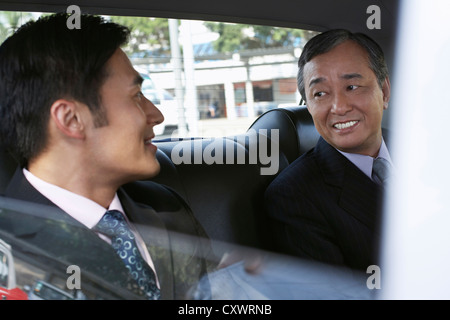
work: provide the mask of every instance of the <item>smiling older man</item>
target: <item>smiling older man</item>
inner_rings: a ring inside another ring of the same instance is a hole
[[[302,257],[362,270],[377,262],[379,235],[379,227],[383,188],[379,179],[371,173],[376,159],[381,158],[392,163],[383,137],[381,123],[384,110],[388,108],[390,85],[387,68],[382,50],[373,40],[362,34],[354,34],[345,30],[331,30],[315,37],[306,44],[299,60],[298,86],[321,137],[314,148],[296,160],[275,179],[266,191],[266,205],[273,227],[272,233],[276,250]]]

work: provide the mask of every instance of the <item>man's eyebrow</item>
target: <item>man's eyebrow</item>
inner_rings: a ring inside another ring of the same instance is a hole
[[[325,81],[325,78],[324,77],[320,77],[318,78],[313,78],[309,83],[309,87],[313,86],[321,82]]]
[[[340,78],[345,80],[349,80],[357,78],[358,79],[362,79],[363,77],[361,74],[357,73],[351,73],[347,74],[344,74],[339,77]],[[317,77],[319,78],[314,78],[309,82],[309,86],[311,87],[326,80],[324,77]]]
[[[340,76],[341,79],[348,80],[354,79],[356,78],[361,79],[364,77],[361,74],[357,73],[351,73],[349,74],[345,74]]]

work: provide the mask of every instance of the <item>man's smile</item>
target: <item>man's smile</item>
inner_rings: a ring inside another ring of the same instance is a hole
[[[336,123],[332,126],[335,128],[340,130],[349,128],[354,126],[360,121],[351,120],[353,121],[342,122]]]

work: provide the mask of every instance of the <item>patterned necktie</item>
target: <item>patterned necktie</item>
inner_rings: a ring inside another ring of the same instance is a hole
[[[372,177],[382,185],[386,185],[388,182],[391,175],[391,166],[389,162],[385,159],[381,158],[376,158],[373,162]]]
[[[136,282],[141,290],[143,290],[149,300],[158,300],[160,297],[160,291],[157,286],[155,274],[142,257],[137,247],[134,234],[131,231],[121,212],[116,210],[109,210],[104,215],[95,228],[95,230],[108,236],[111,238],[111,244],[117,255],[121,258],[132,277]]]

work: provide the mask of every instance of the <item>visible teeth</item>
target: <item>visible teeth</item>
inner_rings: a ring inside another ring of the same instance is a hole
[[[147,144],[151,144],[151,139],[146,140],[144,141],[146,145]]]
[[[338,129],[343,129],[348,128],[356,124],[358,122],[356,121],[348,121],[350,122],[342,123],[338,123],[333,126]]]

